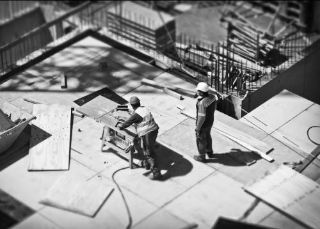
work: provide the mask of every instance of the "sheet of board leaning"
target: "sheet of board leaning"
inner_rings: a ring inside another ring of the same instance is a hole
[[[35,104],[33,107],[33,115],[37,117],[32,123],[29,150],[29,163],[28,170],[69,170],[70,141],[71,129],[71,108],[69,107],[57,104],[48,105],[40,104]]]

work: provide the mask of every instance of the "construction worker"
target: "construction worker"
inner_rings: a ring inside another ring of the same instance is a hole
[[[144,162],[146,168],[151,170],[152,174],[149,178],[153,180],[158,180],[162,177],[160,171],[158,168],[157,162],[154,151],[154,147],[158,133],[159,127],[155,121],[151,113],[147,108],[140,105],[140,101],[138,97],[134,96],[130,98],[130,104],[134,111],[130,118],[123,123],[118,126],[121,130],[126,128],[133,124],[136,124],[137,134],[141,138],[143,146],[143,150],[145,158],[145,164]]]
[[[203,82],[199,82],[196,88],[198,97],[197,98],[196,111],[197,109],[196,120],[196,130],[195,128],[196,136],[196,141],[199,154],[194,156],[194,159],[201,162],[206,162],[206,154],[210,158],[214,157],[212,146],[212,140],[210,132],[213,125],[214,119],[214,114],[216,107],[217,96],[209,94],[209,86]]]

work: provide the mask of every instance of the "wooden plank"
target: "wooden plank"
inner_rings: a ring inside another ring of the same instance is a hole
[[[99,210],[112,192],[114,188],[108,184],[107,180],[101,177],[100,175],[91,177],[87,177],[86,175],[77,173],[67,173],[57,180],[55,184],[50,188],[45,198],[39,201],[41,203],[50,206],[62,209],[81,214],[86,216],[93,217],[97,214]]]
[[[68,107],[56,104],[51,105],[35,104],[33,108],[33,114],[38,118],[33,123],[31,130],[31,134],[29,154],[29,165],[28,170],[65,170],[69,169],[70,138],[71,130],[70,126],[71,122],[71,109]]]
[[[320,147],[319,145],[316,149],[311,152],[312,153],[308,155],[303,161],[301,165],[297,166],[294,168],[297,172],[301,173],[316,159],[320,154]]]
[[[288,167],[281,165],[278,169],[264,177],[259,181],[245,187],[244,188],[245,191],[270,205],[289,217],[308,228],[320,228],[320,220],[319,216],[320,210],[320,186],[310,179]]]
[[[87,116],[92,118],[97,119],[117,107],[118,103],[112,101],[100,95],[90,101],[81,106],[75,109],[79,112]]]
[[[163,90],[165,88],[169,89],[178,93],[181,94],[188,96],[192,98],[195,98],[196,96],[196,92],[193,90],[182,88],[180,87],[162,84],[152,80],[146,79],[144,79],[140,82],[144,85],[145,85],[157,88]]]
[[[251,135],[247,134],[242,131],[236,129],[232,127],[231,126],[219,121],[220,120],[215,120],[214,127],[220,131],[223,132],[225,132],[240,140],[241,141],[248,143],[260,151],[266,153],[270,152],[273,148],[269,146],[265,143],[264,142],[259,140]]]

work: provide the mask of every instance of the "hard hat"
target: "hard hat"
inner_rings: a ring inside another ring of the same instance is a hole
[[[208,92],[209,90],[209,85],[208,87],[207,83],[203,82],[202,82],[198,83],[198,84],[196,88],[196,90],[198,90],[204,92]]]
[[[133,95],[130,99],[130,104],[132,105],[136,105],[140,103],[140,101],[138,97],[134,96]]]

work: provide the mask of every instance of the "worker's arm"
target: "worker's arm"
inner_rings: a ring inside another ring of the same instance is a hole
[[[205,122],[206,114],[206,110],[205,106],[201,105],[198,110],[198,118],[196,124],[196,133],[199,134],[204,122]]]
[[[140,123],[143,119],[139,114],[135,113],[134,114],[130,116],[130,118],[123,123],[121,124],[119,124],[119,129],[122,130],[130,126],[135,123]]]

